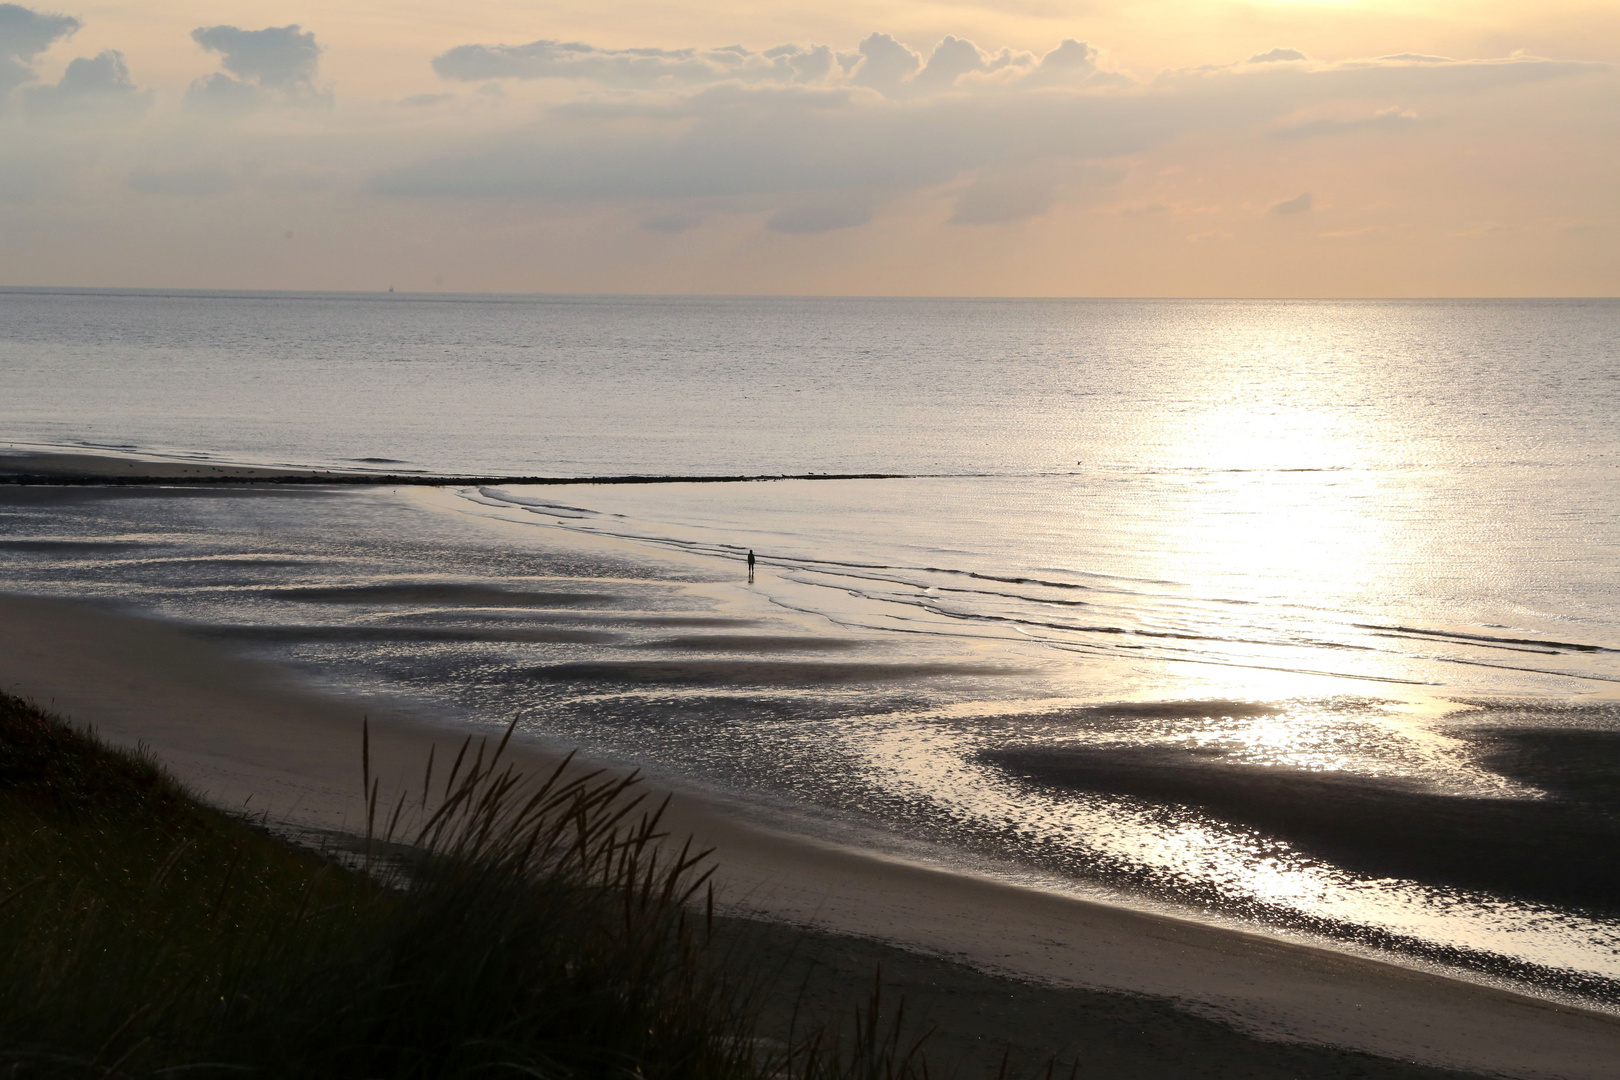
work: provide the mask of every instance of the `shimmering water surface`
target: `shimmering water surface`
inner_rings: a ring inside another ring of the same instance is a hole
[[[773,823],[948,866],[1206,918],[1264,926],[1612,1004],[1620,1002],[1620,462],[1620,302],[1057,302],[184,295],[0,292],[0,439],[119,452],[451,474],[576,476],[886,473],[897,479],[400,488],[0,491],[0,562],[8,589],[93,596],[188,622],[344,689],[414,702],[459,725],[489,725],[520,711],[525,732],[710,791]],[[761,562],[750,585],[740,558],[751,547]]]

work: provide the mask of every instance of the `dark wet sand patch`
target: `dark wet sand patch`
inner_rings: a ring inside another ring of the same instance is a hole
[[[709,634],[705,635],[684,635],[662,638],[640,643],[639,648],[681,651],[762,653],[782,652],[843,651],[860,648],[862,643],[850,639],[825,637],[781,635],[733,635]]]
[[[0,489],[7,504],[34,507],[58,507],[97,503],[112,500],[155,500],[275,497],[328,498],[329,489],[311,486],[193,486],[185,484],[148,486],[134,485],[103,486],[70,484],[65,486],[46,483],[41,486],[15,485],[0,471]]]
[[[1368,876],[1402,878],[1608,912],[1620,910],[1620,816],[1550,799],[1495,799],[1444,795],[1363,777],[1229,763],[1176,750],[1121,748],[1030,747],[982,751],[979,759],[1050,790],[1082,790],[1194,806],[1222,819],[1276,836],[1302,852]]]
[[[639,628],[666,629],[740,629],[758,625],[758,620],[721,617],[658,615],[653,616],[629,615],[593,610],[586,613],[563,610],[526,610],[504,611],[484,608],[477,610],[414,611],[383,617],[391,625],[465,624],[469,622],[554,625],[587,623],[592,628],[622,629]]]
[[[653,662],[611,661],[555,664],[525,669],[526,674],[548,681],[599,684],[659,684],[675,686],[760,685],[782,686],[847,684],[853,685],[961,676],[990,677],[1018,674],[1016,668],[941,664],[847,663],[779,661],[692,661]]]
[[[1528,728],[1484,731],[1478,735],[1490,748],[1482,755],[1487,766],[1504,775],[1535,786],[1563,800],[1586,805],[1609,814],[1620,815],[1620,731],[1604,731]],[[1620,862],[1620,850],[1614,851],[1613,858]]]
[[[606,631],[577,628],[540,627],[500,627],[482,628],[460,627],[350,626],[241,626],[209,629],[202,632],[202,636],[244,641],[285,642],[448,643],[468,642],[485,643],[611,644],[621,640],[620,635]]]
[[[239,465],[194,458],[164,460],[122,455],[117,451],[134,451],[133,447],[88,447],[83,450],[72,449],[0,452],[0,475],[15,483],[67,483],[87,481],[165,483],[176,483],[206,479],[258,480],[302,476],[313,471],[286,467]]]
[[[626,625],[633,625],[674,629],[687,628],[693,629],[706,628],[722,629],[727,628],[744,628],[758,625],[759,620],[752,619],[710,616],[660,616],[604,616],[603,621]]]
[[[587,592],[523,590],[481,584],[441,583],[395,583],[374,585],[290,587],[268,590],[267,595],[282,599],[320,603],[453,605],[471,607],[523,607],[552,608],[605,605],[619,602],[620,598],[612,594]]]
[[[126,541],[75,539],[15,538],[0,537],[0,551],[64,555],[89,554],[117,554],[132,551],[148,549],[169,543],[165,541]]]

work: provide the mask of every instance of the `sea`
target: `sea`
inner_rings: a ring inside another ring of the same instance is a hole
[[[0,590],[77,597],[176,622],[322,687],[415,710],[458,732],[499,730],[643,772],[770,826],[949,870],[1299,940],[1611,1010],[1620,1006],[1620,302],[1608,300],[1016,300],[322,294],[0,289],[0,451],[56,450],[198,463],[280,465],[452,482],[0,490]]]

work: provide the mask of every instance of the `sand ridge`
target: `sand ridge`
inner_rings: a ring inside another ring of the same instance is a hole
[[[409,486],[470,486],[512,484],[573,485],[691,483],[744,483],[778,480],[862,480],[915,478],[918,474],[883,473],[735,474],[560,476],[481,475],[430,473],[424,470],[331,469],[297,466],[254,465],[181,458],[142,457],[131,454],[84,451],[0,449],[0,483],[34,485],[144,486],[178,484],[211,485],[249,484]]]

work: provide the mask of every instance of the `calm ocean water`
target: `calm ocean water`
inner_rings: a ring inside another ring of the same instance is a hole
[[[524,731],[732,799],[743,814],[933,863],[1371,950],[1614,1005],[1620,994],[1620,302],[971,301],[344,296],[0,291],[0,440],[131,453],[434,473],[569,476],[896,473],[904,479],[280,491],[202,498],[183,492],[0,496],[0,562],[8,589],[93,596],[195,624],[347,690],[416,702],[459,725],[482,726],[521,712]],[[749,585],[740,558],[751,547],[761,563]]]

